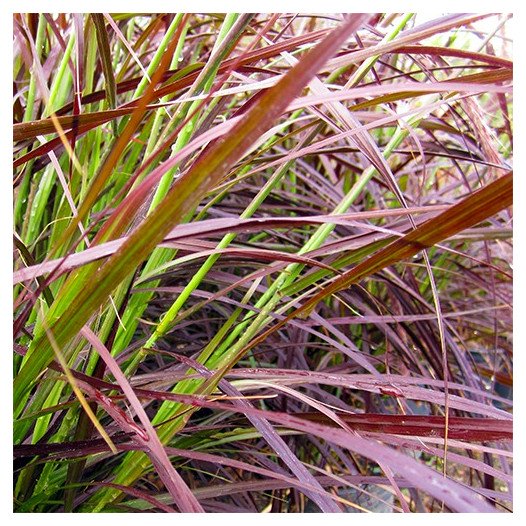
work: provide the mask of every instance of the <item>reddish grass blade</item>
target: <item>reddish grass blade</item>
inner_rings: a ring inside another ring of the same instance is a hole
[[[354,430],[372,433],[380,433],[426,437],[444,437],[445,425],[445,418],[440,416],[400,415],[372,414],[371,413],[354,415],[339,413],[338,416]],[[513,422],[509,420],[482,418],[452,417],[448,418],[448,438],[469,441],[479,441],[512,440],[513,434]],[[332,420],[319,413],[303,413],[294,415],[310,421],[320,422],[329,425],[336,425]]]
[[[126,494],[136,498],[141,499],[147,502],[152,505],[154,509],[156,508],[167,513],[174,513],[174,509],[157,499],[145,491],[118,484],[106,482],[98,482],[93,484],[93,485],[113,488],[121,491]]]
[[[97,40],[100,52],[100,56],[106,84],[106,95],[108,102],[108,106],[113,110],[116,106],[116,86],[112,63],[112,59],[109,42],[108,33],[106,30],[106,25],[103,14],[99,13],[92,13],[91,17],[94,23],[96,32]]]
[[[412,207],[408,209],[396,209],[360,212],[326,216],[290,217],[272,217],[252,219],[230,219],[226,218],[205,220],[195,223],[177,225],[161,242],[166,243],[199,237],[235,232],[257,232],[267,228],[290,227],[294,225],[299,226],[313,224],[321,224],[329,222],[335,224],[348,225],[351,221],[407,215],[440,211],[445,209],[446,205],[432,205],[424,207]],[[69,255],[65,258],[47,261],[20,269],[13,274],[13,284],[36,278],[46,273],[54,271],[60,264],[60,270],[64,272],[114,254],[128,238],[124,237],[116,240],[93,246],[83,251]]]

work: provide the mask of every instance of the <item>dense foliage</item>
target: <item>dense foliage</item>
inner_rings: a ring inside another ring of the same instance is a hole
[[[512,64],[507,15],[450,15],[428,21],[415,14],[14,14],[14,33],[14,509],[18,512],[364,512],[512,511],[512,454]]]

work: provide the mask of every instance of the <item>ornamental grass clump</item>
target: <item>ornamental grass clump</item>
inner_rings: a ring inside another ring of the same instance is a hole
[[[14,137],[14,511],[21,512],[512,512],[512,65],[508,14],[453,14],[430,20],[418,14],[62,14],[14,14]]]

